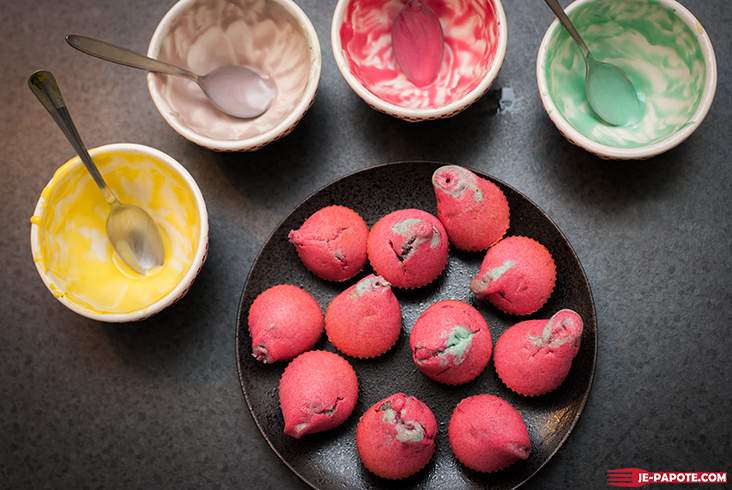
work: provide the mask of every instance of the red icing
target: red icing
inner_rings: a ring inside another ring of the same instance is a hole
[[[489,70],[497,52],[498,26],[495,7],[492,2],[476,2],[472,0],[424,0],[424,4],[431,8],[439,17],[444,35],[444,52],[439,72],[432,82],[423,87],[418,87],[407,79],[397,64],[391,41],[391,29],[394,19],[405,4],[405,0],[354,0],[348,5],[340,31],[341,45],[351,73],[360,80],[364,87],[386,102],[403,107],[421,108],[442,107],[474,90]]]

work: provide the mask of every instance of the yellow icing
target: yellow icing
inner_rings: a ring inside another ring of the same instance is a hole
[[[106,235],[105,225],[109,210],[109,205],[77,156],[58,169],[51,181],[42,192],[41,203],[30,222],[37,227],[40,256],[33,256],[38,267],[46,273],[49,288],[56,297],[63,297],[75,306],[92,313],[126,313],[140,310],[156,302],[174,289],[183,278],[194,259],[199,243],[199,235],[202,226],[194,196],[183,177],[151,156],[130,152],[92,152],[94,160],[107,183],[121,201],[139,206],[151,214],[161,233],[165,252],[165,261],[163,266],[145,275],[137,274],[116,255]]]

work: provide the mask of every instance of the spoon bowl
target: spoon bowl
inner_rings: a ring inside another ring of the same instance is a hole
[[[106,183],[87,150],[71,118],[55,78],[50,71],[40,70],[33,73],[29,78],[28,83],[31,90],[52,117],[74,148],[109,204],[110,212],[106,224],[107,235],[114,249],[126,264],[139,274],[146,274],[164,263],[164,249],[160,233],[150,215],[142,209],[136,206],[120,202]]]
[[[591,54],[584,41],[566,14],[557,0],[544,0],[576,43],[583,55],[586,67],[585,88],[588,102],[593,111],[603,120],[612,126],[621,126],[633,124],[639,120],[642,114],[642,107],[638,97],[638,92],[623,70],[611,63],[597,61]]]
[[[196,82],[213,105],[226,114],[239,118],[248,119],[258,117],[267,111],[277,95],[277,86],[272,79],[256,67],[228,65],[220,67],[205,75],[199,75],[184,69],[134,52],[108,43],[87,37],[71,34],[66,37],[67,44],[84,53],[108,61],[130,67],[187,78]]]
[[[110,206],[110,211],[106,223],[106,229],[107,235],[115,250],[123,260],[127,264],[137,272],[143,274],[163,265],[164,255],[163,243],[156,225],[150,215],[139,207],[115,200]]]
[[[419,87],[426,86],[434,80],[438,73],[442,60],[444,48],[444,37],[439,18],[431,8],[423,4],[418,0],[408,0],[393,21],[391,32],[393,51],[398,64],[409,80]]]

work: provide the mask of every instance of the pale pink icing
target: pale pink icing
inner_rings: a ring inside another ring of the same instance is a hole
[[[391,27],[394,19],[404,5],[406,0],[353,0],[348,5],[340,31],[342,50],[350,71],[372,93],[386,102],[402,107],[419,109],[442,107],[464,96],[476,87],[489,71],[497,52],[499,32],[495,7],[491,1],[461,0],[423,0],[422,3],[433,9],[440,19],[445,39],[445,49],[440,69],[434,81],[423,87],[418,87],[408,80],[399,68],[393,53],[391,35]]]
[[[199,0],[172,22],[169,33],[162,41],[158,58],[200,74],[205,74],[220,66],[232,64],[257,68],[276,80],[278,93],[271,106],[263,115],[253,119],[237,119],[222,113],[211,104],[195,82],[180,77],[156,75],[156,83],[159,91],[170,107],[169,114],[194,131],[211,138],[223,140],[237,140],[259,135],[280,123],[290,114],[301,100],[308,82],[311,55],[306,36],[296,19],[275,3],[258,0]]]

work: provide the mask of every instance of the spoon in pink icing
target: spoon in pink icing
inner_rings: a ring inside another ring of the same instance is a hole
[[[131,67],[188,78],[196,82],[215,107],[232,116],[246,119],[258,117],[269,108],[277,93],[277,87],[272,79],[255,68],[229,65],[218,68],[205,75],[198,75],[182,68],[91,38],[75,35],[69,35],[65,38],[70,45],[80,51],[104,60]]]
[[[397,62],[408,79],[417,86],[426,86],[434,80],[440,68],[444,49],[444,38],[439,19],[433,10],[418,0],[408,0],[406,5],[400,10],[392,24],[392,45]]]

